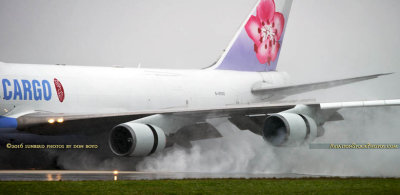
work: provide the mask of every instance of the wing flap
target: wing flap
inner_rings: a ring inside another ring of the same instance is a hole
[[[93,132],[96,133],[112,129],[115,126],[122,123],[138,119],[155,114],[171,114],[186,117],[199,118],[199,123],[208,118],[214,118],[227,117],[233,115],[249,115],[263,113],[274,113],[292,108],[297,104],[279,103],[274,104],[268,103],[259,103],[261,104],[230,105],[225,107],[221,107],[198,109],[166,109],[146,111],[128,112],[101,114],[96,113],[92,114],[88,113],[82,114],[64,113],[37,112],[24,115],[17,118],[18,127],[16,128],[19,130],[37,134],[68,134],[83,131],[90,134]]]
[[[321,103],[320,105],[321,109],[335,109],[348,108],[365,107],[369,107],[388,106],[400,106],[400,99],[395,99],[391,100],[381,100],[365,101],[361,101],[343,102],[325,103]]]

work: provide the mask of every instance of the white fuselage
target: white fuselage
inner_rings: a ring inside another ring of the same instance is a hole
[[[259,102],[269,96],[268,94],[255,95],[251,92],[252,86],[259,82],[271,83],[271,87],[287,83],[286,73],[270,72],[245,72],[207,69],[203,70],[176,70],[154,69],[128,68],[102,67],[78,66],[10,64],[0,63],[0,116],[17,117],[24,114],[35,112],[72,113],[115,113],[152,110],[186,108],[190,109],[220,107],[235,104],[243,104]],[[58,80],[62,84],[64,98],[62,102],[58,97],[54,79]],[[50,84],[50,88],[46,82]]]

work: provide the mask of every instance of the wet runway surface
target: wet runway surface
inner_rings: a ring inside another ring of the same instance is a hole
[[[254,173],[207,173],[185,172],[148,172],[126,171],[81,171],[59,170],[4,170],[0,172],[0,181],[74,181],[97,180],[144,180],[167,179],[187,179],[210,178],[302,178],[325,177],[327,176],[296,174],[276,174]]]

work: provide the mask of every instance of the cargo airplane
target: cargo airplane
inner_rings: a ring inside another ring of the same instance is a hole
[[[161,151],[165,148],[174,144],[189,145],[190,141],[221,136],[216,128],[207,122],[211,118],[225,117],[241,130],[248,130],[261,136],[274,147],[297,145],[310,142],[324,134],[324,122],[344,119],[337,111],[342,108],[373,106],[389,106],[400,105],[400,100],[368,100],[349,102],[332,102],[324,103],[299,100],[287,102],[283,101],[286,97],[300,93],[339,86],[376,78],[387,74],[366,75],[351,78],[299,84],[290,84],[288,74],[276,70],[291,6],[293,0],[260,0],[248,16],[219,60],[211,66],[200,70],[179,70],[55,65],[40,65],[0,63],[0,135],[9,132],[39,137],[81,134],[90,135],[102,135],[107,148],[116,156],[146,156]]]

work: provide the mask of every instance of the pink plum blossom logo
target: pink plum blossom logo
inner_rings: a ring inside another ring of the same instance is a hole
[[[57,94],[60,102],[63,102],[65,98],[65,95],[63,87],[61,83],[58,79],[54,78],[54,82]]]
[[[258,59],[261,64],[265,64],[268,63],[268,65],[276,59],[280,48],[280,41],[282,33],[284,28],[284,24],[285,20],[283,14],[279,12],[275,12],[275,4],[274,0],[261,0],[257,8],[256,12],[256,16],[252,15],[246,24],[245,29],[248,35],[254,42],[254,50]]]

